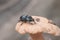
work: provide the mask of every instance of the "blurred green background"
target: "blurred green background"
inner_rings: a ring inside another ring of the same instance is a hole
[[[0,0],[0,40],[28,40],[29,35],[28,34],[24,35],[22,35],[17,32],[16,32],[15,28],[16,24],[18,21],[20,16],[23,15],[28,15],[26,14],[31,15],[42,16],[47,18],[53,20],[53,22],[55,22],[59,27],[60,25],[60,0]],[[60,36],[55,37],[57,36],[51,36],[53,35],[43,33],[43,35],[45,39],[46,40],[60,40]]]

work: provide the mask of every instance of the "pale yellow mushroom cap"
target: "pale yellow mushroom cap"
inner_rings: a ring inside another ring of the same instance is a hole
[[[46,18],[38,16],[32,16],[34,19],[36,23],[37,24],[33,24],[33,25],[28,23],[24,23],[21,25],[22,22],[18,22],[16,26],[16,31],[17,31],[21,34],[29,33],[34,34],[39,32],[43,32],[51,34],[58,36],[60,35],[60,28],[57,26],[48,22],[50,21]]]

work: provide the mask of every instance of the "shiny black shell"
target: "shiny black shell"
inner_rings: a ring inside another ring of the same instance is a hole
[[[26,15],[25,15],[24,15],[20,17],[20,21],[25,22],[30,22],[35,20],[30,16]]]

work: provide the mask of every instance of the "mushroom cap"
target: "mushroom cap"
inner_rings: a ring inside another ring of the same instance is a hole
[[[29,33],[34,34],[40,32],[52,34],[58,36],[60,35],[60,28],[57,26],[51,23],[50,23],[48,19],[40,16],[31,16],[33,17],[35,22],[36,22],[36,24],[32,24],[34,25],[28,23],[24,23],[21,25],[22,22],[18,22],[16,26],[16,31],[17,31],[21,34]],[[51,22],[52,22],[52,21],[51,20]]]

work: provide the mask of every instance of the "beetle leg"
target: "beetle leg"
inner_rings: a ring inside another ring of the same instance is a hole
[[[36,24],[35,19],[34,22],[33,20],[34,24]]]
[[[34,21],[31,23],[29,24],[33,25],[37,23]]]
[[[21,25],[23,24],[22,22]]]
[[[35,20],[33,19],[34,24],[36,24]]]

